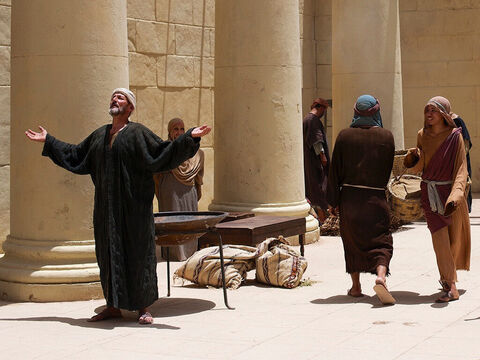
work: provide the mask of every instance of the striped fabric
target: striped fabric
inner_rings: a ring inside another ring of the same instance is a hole
[[[202,249],[196,252],[179,268],[174,272],[174,280],[176,283],[179,278],[185,279],[197,284],[207,286],[222,287],[221,276],[219,248],[216,246]],[[233,289],[238,288],[246,277],[247,272],[255,268],[255,258],[258,252],[257,248],[253,247],[237,245],[223,245],[226,287]]]
[[[259,245],[261,249],[261,255],[256,258],[256,277],[257,281],[270,285],[288,288],[293,288],[298,286],[308,265],[306,259],[300,255],[297,251],[287,245],[287,243],[282,236],[275,238],[269,238]]]
[[[237,245],[223,245],[226,287],[236,290],[246,278],[247,272],[256,268],[256,280],[269,285],[290,288],[297,287],[307,266],[306,258],[300,256],[297,251],[288,246],[284,238],[280,237],[267,239],[256,247]],[[184,279],[200,285],[222,287],[221,277],[219,248],[215,246],[202,249],[193,254],[190,258],[174,272],[174,281],[178,284]]]

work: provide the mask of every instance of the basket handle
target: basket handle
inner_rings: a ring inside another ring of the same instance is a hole
[[[409,168],[405,168],[400,175],[396,176],[394,179],[395,182],[399,180],[406,172],[408,169]]]

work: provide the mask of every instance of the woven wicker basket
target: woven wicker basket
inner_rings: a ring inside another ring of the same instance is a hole
[[[417,175],[417,176],[421,175],[421,172],[414,173],[411,169],[406,169],[404,165],[404,158],[405,158],[408,151],[409,150],[396,150],[395,152],[391,175],[394,177],[399,176],[405,174],[413,175]]]
[[[421,202],[420,198],[410,199],[405,199],[395,196],[392,190],[392,186],[398,181],[393,176],[390,180],[387,186],[387,190],[388,198],[390,202],[392,211],[394,215],[404,222],[411,222],[420,219],[423,215],[423,210],[421,206]],[[421,181],[421,177],[413,175],[403,175],[402,178],[419,179],[417,180]]]
[[[407,153],[407,150],[396,150],[395,153],[392,170],[392,174],[394,177],[399,175],[402,174],[405,169],[404,163],[404,159]]]

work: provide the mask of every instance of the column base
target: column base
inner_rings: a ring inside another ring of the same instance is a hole
[[[37,284],[17,283],[0,280],[0,296],[1,300],[15,302],[21,302],[25,301],[34,302],[49,302],[72,301],[99,299],[103,298],[102,288],[100,282],[68,284]]]
[[[305,233],[305,245],[311,244],[317,242],[321,240],[319,227],[318,228],[311,231],[306,230],[308,231]],[[291,236],[293,237],[288,237],[284,239],[291,245],[294,246],[299,246],[299,236]]]
[[[103,294],[99,278],[99,269],[96,262],[94,240],[68,240],[62,241],[54,240],[50,241],[44,240],[21,239],[8,235],[7,240],[3,243],[5,254],[0,256],[0,299],[11,301],[29,301],[40,302],[85,300],[102,298]]]

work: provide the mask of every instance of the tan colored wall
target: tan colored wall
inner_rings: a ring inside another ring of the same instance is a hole
[[[213,123],[213,111],[214,0],[128,0],[128,27],[130,66],[130,83],[138,98],[138,110],[133,119],[144,123],[165,138],[167,121],[174,116],[184,117],[187,126],[194,126],[200,123]],[[421,125],[423,105],[428,98],[437,94],[442,94],[451,99],[453,107],[466,121],[474,144],[471,155],[474,172],[474,191],[480,191],[480,63],[480,24],[477,20],[480,14],[480,3],[470,0],[400,0],[400,14],[405,136],[406,147],[414,145],[416,132]],[[312,98],[319,96],[331,99],[331,6],[332,0],[300,0],[300,26],[303,63],[303,115],[307,112]],[[10,15],[11,0],[0,0],[0,104],[2,111],[0,115],[0,244],[9,232],[10,182]],[[213,135],[201,141],[206,155],[206,167],[204,195],[199,207],[205,210],[213,197]],[[332,122],[331,110],[329,116],[329,126]]]
[[[302,114],[304,115],[309,112],[311,100],[317,97],[316,64],[316,55],[317,43],[315,31],[315,0],[299,0],[300,24],[300,38],[301,58],[303,66],[302,71],[302,99],[303,103],[302,110]]]
[[[175,116],[183,119],[187,128],[205,124],[213,125],[214,47],[215,32],[214,27],[214,0],[128,0],[127,6],[128,26],[130,86],[137,96],[137,110],[131,120],[143,123],[165,139],[167,138],[167,125],[169,120]],[[200,209],[206,209],[213,196],[213,133],[202,140],[202,148],[205,153],[205,173],[202,199],[199,204]]]
[[[400,38],[399,23],[399,5],[398,0],[385,1],[381,0],[360,1],[346,0],[337,0],[332,3],[332,63],[332,76],[333,98],[336,103],[333,109],[335,120],[333,127],[333,134],[334,138],[343,129],[351,125],[352,117],[352,105],[360,94],[372,94],[379,99],[384,127],[392,132],[395,142],[395,149],[404,149],[404,143],[401,68]]]
[[[0,204],[0,253],[1,251],[1,245],[9,232],[10,222],[10,30],[11,0],[0,0],[0,110]]]
[[[302,101],[302,113],[304,117],[310,110],[310,106],[313,99],[320,97],[327,99],[332,99],[332,28],[331,24],[332,12],[332,0],[300,0],[300,36],[303,68]],[[331,144],[331,129],[333,121],[333,115],[330,108],[327,117],[327,136],[329,144]]]
[[[316,8],[315,13],[316,62],[316,72],[317,96],[326,99],[332,99],[333,95],[332,94],[332,0],[316,0],[315,3]],[[332,109],[329,109],[327,115],[327,138],[330,149],[330,152],[333,148],[332,137],[333,112]],[[307,103],[307,109],[311,104],[312,103]]]
[[[473,176],[473,191],[480,192],[480,47],[480,2],[469,0],[400,0],[400,17],[404,107],[405,145],[408,147],[415,146],[417,130],[423,126],[423,108],[427,100],[436,95],[443,95],[451,101],[453,111],[457,113],[465,120],[472,139],[473,147],[471,153]]]

